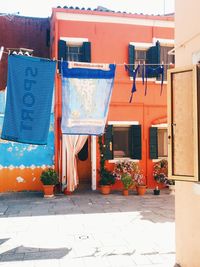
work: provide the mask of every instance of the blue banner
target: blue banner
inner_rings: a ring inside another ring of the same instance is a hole
[[[33,57],[14,55],[8,57],[8,73],[7,94],[5,114],[1,138],[6,140],[24,143],[42,145],[47,144],[47,140],[49,129],[52,100],[56,63],[57,62]]]
[[[109,105],[111,97],[115,73],[115,65],[111,64],[98,64],[74,62],[62,62],[61,69],[62,67],[62,119],[61,128],[63,134],[78,135],[99,135],[103,134],[107,117]]]

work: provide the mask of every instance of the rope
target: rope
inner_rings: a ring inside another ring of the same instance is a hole
[[[136,64],[120,63],[113,63],[114,65],[119,66],[126,66],[124,65],[129,66],[137,66],[140,64]],[[158,66],[162,65],[167,66],[172,66],[173,64],[171,63],[167,64],[163,64],[161,63],[159,64],[143,64],[146,66]],[[53,59],[41,57],[37,57],[33,56],[36,58],[44,59],[48,60],[52,60],[58,62],[62,62],[62,60],[57,59]],[[4,51],[3,53],[9,55],[14,53],[12,53]],[[23,55],[23,53],[22,52],[18,52],[21,53],[18,55]],[[101,64],[106,64],[107,63],[103,63]],[[102,63],[98,63],[100,64]],[[17,52],[16,53],[17,55]]]

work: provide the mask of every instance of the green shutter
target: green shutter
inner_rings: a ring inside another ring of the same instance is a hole
[[[91,43],[89,42],[83,42],[82,49],[82,54],[81,61],[84,62],[91,62]]]
[[[134,45],[130,45],[129,43],[128,50],[128,58],[129,66],[128,66],[130,70],[132,70],[133,70],[135,66],[134,67],[135,61],[135,47]],[[129,71],[129,76],[133,76],[132,75],[131,71]]]
[[[160,66],[160,45],[159,41],[157,41],[155,46],[150,47],[147,51],[146,54],[146,65],[147,63],[150,67],[154,68],[158,67],[159,64]],[[155,77],[155,76],[151,74],[151,75],[148,76],[150,77]],[[152,63],[152,67],[151,65]]]
[[[58,60],[64,59],[62,60],[67,60],[67,49],[66,42],[62,40],[59,40],[58,45]],[[61,71],[61,64],[59,60],[58,62],[58,67],[60,73]]]
[[[104,152],[104,158],[108,160],[109,159],[113,159],[113,125],[107,125],[105,129],[104,142],[105,147],[103,148],[105,149]]]
[[[132,125],[131,128],[131,158],[134,159],[138,159],[138,160],[142,159],[142,148],[141,131],[141,125]]]
[[[150,159],[157,159],[158,157],[158,132],[157,127],[150,127],[150,143],[149,141],[150,145]]]

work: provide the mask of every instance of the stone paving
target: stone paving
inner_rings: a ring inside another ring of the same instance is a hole
[[[88,191],[76,193],[70,196],[58,195],[52,199],[44,199],[42,193],[38,192],[4,193],[0,195],[0,266],[7,267],[61,267],[65,266],[72,267],[129,267],[133,266],[142,267],[173,267],[175,262],[175,246],[174,242],[175,238],[174,211],[174,196],[169,194],[168,190],[162,190],[160,196],[154,196],[150,190],[143,196],[137,196],[134,191],[127,197],[121,195],[121,192],[114,192],[108,196],[104,196],[97,192]]]

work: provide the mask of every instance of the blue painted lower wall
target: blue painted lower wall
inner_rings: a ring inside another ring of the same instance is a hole
[[[50,127],[48,137],[47,145],[33,145],[14,142],[7,141],[0,139],[0,192],[9,191],[32,190],[40,190],[42,187],[39,177],[42,170],[46,168],[54,165],[54,115],[55,114],[51,113],[50,123]],[[3,123],[5,106],[5,92],[0,91],[0,137],[1,135],[2,127]]]

